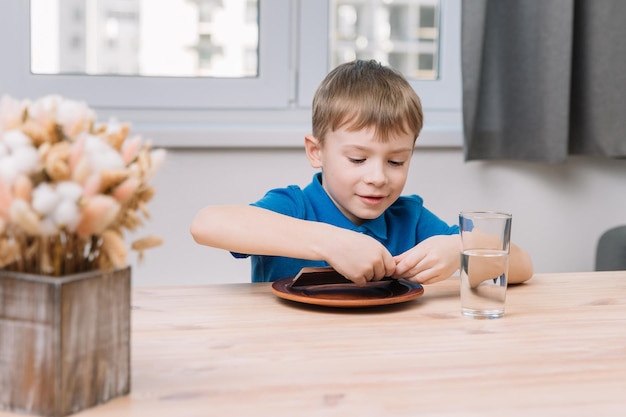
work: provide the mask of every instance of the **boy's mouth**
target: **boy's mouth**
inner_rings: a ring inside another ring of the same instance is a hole
[[[385,198],[384,196],[368,195],[360,195],[359,198],[367,204],[374,205],[379,203]]]

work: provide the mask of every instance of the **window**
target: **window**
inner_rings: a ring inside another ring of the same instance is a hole
[[[330,49],[331,67],[356,59],[374,59],[390,65],[404,73],[409,78],[423,80],[438,80],[438,61],[434,58],[438,55],[439,13],[439,0],[413,0],[394,3],[389,1],[381,0],[358,1],[352,0],[332,0],[330,14]]]
[[[242,0],[238,1],[202,0],[3,0],[3,11],[0,15],[0,52],[5,58],[0,69],[0,93],[24,99],[54,93],[85,101],[98,110],[99,117],[113,116],[133,121],[133,127],[163,146],[301,146],[302,132],[310,129],[310,105],[315,88],[331,67],[354,57],[378,59],[403,71],[407,77],[417,77],[412,83],[421,97],[427,116],[425,128],[445,139],[438,144],[450,144],[450,133],[460,130],[460,75],[459,64],[460,0]],[[216,27],[224,24],[225,3],[237,4],[236,51],[226,51],[232,46],[220,41]],[[146,10],[140,7],[157,4],[166,14],[153,22],[164,37],[157,44],[147,45],[138,32],[145,29]],[[47,26],[30,16],[31,3],[47,9],[43,16],[56,16]],[[33,42],[43,39],[49,46],[31,53],[31,35]],[[174,29],[172,22],[184,16],[190,19],[187,27]],[[164,49],[175,37],[182,46],[177,53]],[[236,60],[236,69],[223,63],[227,55]],[[150,47],[157,51],[151,58],[139,59]],[[66,51],[62,58],[54,49],[65,44]],[[99,33],[100,43],[94,43],[93,33]],[[107,3],[120,6],[107,9]],[[131,59],[118,59],[120,53]],[[97,45],[96,53],[89,45]]]
[[[440,0],[438,1],[422,1],[418,9],[413,8],[413,19],[418,19],[421,24],[417,37],[420,41],[437,39],[436,48],[429,50],[424,48],[410,65],[414,65],[417,70],[421,66],[422,75],[432,70],[431,79],[415,79],[410,82],[420,96],[426,114],[424,129],[417,146],[461,146],[462,139],[460,51],[460,0]],[[373,5],[388,8],[389,21],[397,20],[391,25],[390,37],[401,37],[402,29],[396,25],[402,9],[399,5],[407,5],[414,2],[406,0],[387,1],[383,0],[308,1],[302,0],[299,15],[308,17],[300,20],[298,60],[298,103],[300,107],[310,106],[315,88],[332,66],[329,56],[329,45],[334,44],[329,38],[334,31],[337,38],[353,36],[359,28],[333,21],[329,8],[334,4],[336,8],[336,19],[350,20],[355,18],[353,11],[339,8],[344,5],[352,5],[357,9]],[[397,62],[403,59],[407,60],[408,54],[397,54],[398,50],[389,52],[388,60],[391,65],[400,66]],[[438,36],[433,35],[438,25],[439,31]],[[436,80],[434,75],[435,67],[437,73]]]
[[[458,62],[459,6],[458,2],[430,0],[330,0],[329,52],[331,68],[341,63],[356,59],[376,59],[399,70],[410,79],[423,100],[425,107],[432,109],[448,109],[460,106],[460,78]],[[443,53],[445,64],[440,66],[440,57]]]
[[[8,85],[3,91],[17,91],[13,95],[30,97],[55,92],[89,102],[93,107],[150,109],[167,108],[218,109],[231,109],[245,106],[257,108],[284,108],[290,99],[291,86],[284,81],[290,78],[291,68],[289,62],[290,0],[259,1],[259,21],[266,23],[259,28],[259,60],[257,76],[242,78],[137,76],[138,70],[136,63],[119,60],[117,54],[108,54],[106,44],[97,43],[109,37],[119,39],[109,45],[130,48],[125,57],[136,52],[132,42],[126,42],[135,36],[128,30],[139,17],[137,7],[143,2],[126,0],[114,2],[99,0],[4,0],[0,23],[4,34],[20,34],[3,37],[1,49],[16,59],[0,75]],[[37,32],[40,28],[37,20],[41,15],[48,20],[57,9],[56,42],[60,45],[69,44],[74,52],[65,59],[56,58],[56,68],[60,71],[49,71],[33,56],[33,67],[39,74],[31,72],[30,59],[30,2],[35,6],[43,4],[50,13],[33,14],[32,35],[45,38],[51,34]],[[150,21],[161,26],[162,42],[170,40],[169,27],[184,11],[175,10]],[[115,14],[103,10],[104,6],[111,3],[123,4],[126,10]],[[169,0],[153,0],[162,7],[153,10],[165,9],[175,3],[188,4],[193,2]],[[201,40],[196,46],[200,60],[210,53]],[[84,19],[65,25],[66,17],[84,15]],[[179,56],[160,56],[164,64],[183,58]],[[205,35],[206,25],[201,27],[200,34]],[[59,35],[70,36],[70,40],[61,39]],[[201,17],[211,16],[205,9]],[[159,58],[159,53],[150,55]]]

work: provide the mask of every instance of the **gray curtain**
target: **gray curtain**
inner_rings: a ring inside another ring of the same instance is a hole
[[[466,160],[494,159],[563,162],[572,154],[617,158],[626,157],[626,0],[463,0],[462,5],[462,56],[463,110]]]

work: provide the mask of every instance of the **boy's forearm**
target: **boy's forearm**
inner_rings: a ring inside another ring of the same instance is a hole
[[[509,263],[507,282],[512,284],[516,284],[524,282],[532,278],[534,272],[532,261],[528,253],[515,244],[510,242]],[[463,240],[475,246],[472,247],[491,247],[495,244],[499,245],[500,241],[495,236],[486,234],[479,232],[465,232]]]
[[[516,245],[511,243],[510,247],[508,284],[518,284],[529,280],[534,275],[532,260],[528,253]]]
[[[302,259],[319,260],[324,259],[320,250],[329,230],[332,226],[322,223],[313,222],[297,219],[254,206],[212,206],[204,209],[198,213],[191,226],[191,234],[197,243],[230,251],[248,254],[289,257]]]

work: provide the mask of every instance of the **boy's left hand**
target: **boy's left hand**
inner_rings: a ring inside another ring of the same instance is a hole
[[[459,235],[440,235],[433,236],[421,242],[411,249],[401,254],[394,257],[396,263],[396,267],[393,278],[402,278],[422,284],[431,284],[448,278],[460,268],[460,239]]]

